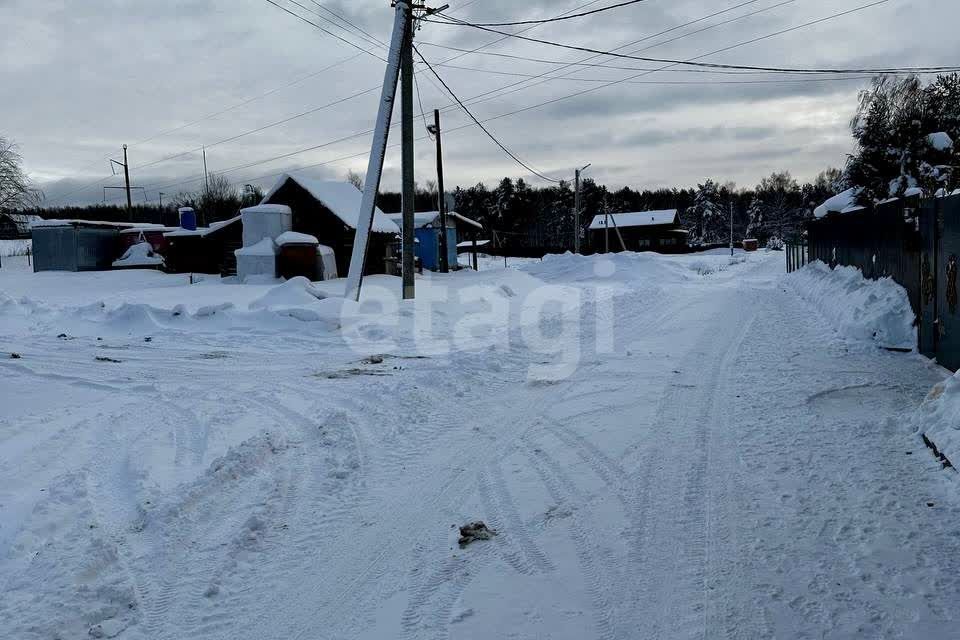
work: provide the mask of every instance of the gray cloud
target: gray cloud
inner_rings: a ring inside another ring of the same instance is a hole
[[[91,187],[65,199],[71,202],[100,201],[102,184],[116,184],[106,162],[129,143],[134,182],[169,193],[197,187],[202,170],[199,154],[191,153],[162,163],[158,160],[207,144],[210,167],[238,182],[307,165],[330,163],[306,171],[320,177],[340,177],[350,168],[363,171],[369,135],[255,166],[260,161],[371,129],[378,97],[374,92],[225,144],[216,142],[340,99],[381,82],[382,63],[259,0],[239,4],[225,0],[182,0],[164,3],[132,3],[110,0],[66,3],[5,0],[0,7],[7,36],[0,44],[0,80],[8,91],[0,105],[0,133],[19,142],[29,171],[53,201],[91,183]],[[864,81],[736,84],[622,84],[556,100],[596,85],[563,80],[539,83],[521,78],[439,67],[445,79],[462,98],[476,96],[517,83],[520,90],[473,104],[477,117],[488,118],[548,101],[552,103],[488,123],[501,140],[539,170],[564,178],[578,162],[593,162],[592,176],[613,186],[689,185],[710,177],[750,184],[771,171],[787,168],[803,179],[830,165],[841,165],[851,145],[846,125]],[[706,57],[711,62],[849,67],[954,63],[960,48],[951,30],[960,8],[926,0],[893,3]],[[545,25],[528,31],[528,35],[608,49],[643,40],[622,50],[650,49],[640,55],[683,58],[696,56],[856,6],[825,0],[803,0],[667,43],[671,39],[777,2],[761,3],[657,37],[648,37],[720,9],[704,0],[652,0],[588,19]],[[524,173],[475,128],[456,129],[470,121],[452,109],[444,114],[447,182],[466,185]],[[455,16],[479,20],[552,16],[583,3],[576,0],[516,2],[488,0],[481,2],[450,2]],[[388,39],[392,13],[386,0],[318,0],[378,38]],[[424,24],[417,39],[464,48],[489,44],[498,36],[459,27]],[[540,74],[553,66],[470,53],[449,64],[513,73]],[[510,40],[490,46],[488,51],[568,61],[590,58],[585,54]],[[768,77],[713,75],[672,70],[644,76],[639,81],[669,82],[762,80]],[[424,108],[445,107],[450,102],[424,72],[418,82]],[[425,140],[417,148],[417,176],[422,182],[433,177],[433,146]],[[305,1],[319,16],[279,1],[372,51],[375,47],[325,21],[334,17]],[[583,67],[570,75],[582,78],[625,79],[631,72]],[[392,147],[385,172],[384,188],[397,187],[399,157]],[[423,46],[423,52],[435,63],[457,56],[455,52]],[[645,67],[647,63],[600,58],[612,65]],[[203,118],[246,101],[243,105],[215,117]],[[341,61],[341,65],[310,78],[320,69]]]

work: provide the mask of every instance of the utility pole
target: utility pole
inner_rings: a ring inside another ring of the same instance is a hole
[[[589,163],[582,168],[575,170],[574,214],[574,253],[580,254],[580,235],[581,231],[580,218],[581,209],[580,204],[580,180],[582,172],[591,166],[592,163]]]
[[[734,230],[733,232],[734,214],[733,201],[731,200],[729,204],[729,211],[730,233],[730,252],[732,258],[734,254]]]
[[[163,205],[162,198],[164,194],[165,196],[164,192],[158,192],[159,198],[159,205],[162,210]]]
[[[446,203],[444,187],[440,117],[440,113],[439,109],[434,109],[434,124],[431,132],[436,136],[436,153],[438,184],[438,204],[440,231],[440,256],[439,265],[441,273],[449,273],[448,254],[447,229],[447,218]]]
[[[345,292],[345,297],[359,301],[370,233],[372,226],[377,194],[380,184],[399,77],[403,76],[404,82],[401,100],[403,156],[403,265],[404,299],[414,295],[413,266],[413,150],[412,55],[413,9],[412,0],[395,0],[395,17],[377,117],[371,148]],[[446,5],[438,9],[425,9],[427,15],[446,9]]]
[[[408,9],[405,14],[403,45],[401,51],[401,118],[402,160],[402,269],[403,299],[415,299],[414,255],[415,243],[414,212],[415,214],[414,159],[413,64],[413,22],[412,7],[408,1]]]
[[[128,211],[130,211],[132,216],[132,204],[129,173],[129,166],[127,152],[127,145],[123,144],[124,157],[124,161],[123,165],[124,169],[126,191],[127,207]]]
[[[132,203],[130,182],[129,173],[129,168],[127,152],[128,147],[127,144],[123,144],[124,161],[122,163],[116,160],[110,159],[110,164],[112,172],[114,172],[114,164],[123,167],[125,180],[125,187],[127,203],[128,218],[132,221]]]
[[[606,195],[604,198],[604,224],[605,246],[605,253],[609,253],[609,230],[610,220],[607,206]]]
[[[575,173],[574,209],[574,254],[580,254],[580,209],[579,194],[580,176],[581,170],[576,168]]]
[[[202,149],[203,165],[204,170],[205,186],[205,192],[209,197],[209,176],[207,168],[207,164],[205,150],[205,145]]]

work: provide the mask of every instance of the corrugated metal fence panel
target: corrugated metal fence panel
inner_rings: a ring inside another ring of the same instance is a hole
[[[936,286],[937,290],[936,319],[936,355],[939,363],[952,370],[960,368],[960,303],[958,299],[958,268],[960,268],[960,197],[937,199],[939,238],[940,242],[937,254]]]
[[[114,260],[119,257],[119,235],[117,230],[113,229],[89,228],[78,228],[77,233],[77,270],[103,270],[110,269]]]
[[[917,220],[917,226],[920,236],[919,265],[920,295],[920,324],[919,347],[920,352],[929,357],[936,357],[937,343],[937,290],[936,281],[937,273],[935,268],[938,252],[937,208],[935,200],[928,200],[921,206]]]
[[[34,271],[77,271],[77,263],[76,230],[72,227],[39,227],[32,230],[32,247],[34,266]]]

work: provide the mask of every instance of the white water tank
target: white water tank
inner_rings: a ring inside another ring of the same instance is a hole
[[[244,247],[252,247],[260,242],[265,238],[275,239],[282,234],[292,230],[292,211],[287,205],[266,204],[246,208],[241,210],[243,233],[242,239]]]

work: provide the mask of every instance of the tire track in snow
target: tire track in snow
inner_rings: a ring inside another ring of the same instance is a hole
[[[591,547],[577,514],[573,513],[569,519],[568,531],[573,544],[591,603],[596,632],[595,638],[599,640],[611,640],[617,637],[613,629],[615,615],[609,592],[613,590],[613,586],[604,582],[603,576],[611,577],[619,574],[615,567],[597,567],[597,555],[591,552]],[[552,498],[559,505],[570,504],[570,497],[577,497],[582,504],[582,493],[562,471],[560,465],[541,449],[523,450],[531,467],[540,478]]]
[[[240,547],[226,561],[215,581],[217,590],[215,607],[207,607],[197,631],[205,635],[215,636],[225,631],[236,615],[251,608],[266,589],[283,584],[286,578],[312,556],[320,541],[329,537],[342,528],[344,520],[362,504],[358,491],[363,475],[363,447],[349,416],[338,410],[327,412],[327,421],[321,422],[291,408],[270,395],[258,394],[253,402],[300,429],[300,440],[293,444],[294,453],[283,467],[284,480],[271,500],[270,508],[260,515],[266,528],[257,548],[251,549]],[[244,587],[253,584],[258,587]]]
[[[710,517],[709,485],[707,481],[710,456],[712,422],[718,410],[721,383],[755,320],[757,311],[751,310],[749,316],[736,322],[718,312],[719,322],[707,324],[720,327],[720,332],[705,333],[688,355],[683,371],[692,371],[688,386],[694,387],[692,394],[671,394],[658,411],[656,425],[670,437],[672,450],[686,452],[683,461],[686,467],[677,479],[681,508],[672,510],[672,518],[662,518],[657,537],[646,543],[662,550],[673,547],[675,552],[665,557],[661,554],[657,562],[658,579],[671,577],[658,585],[647,585],[654,599],[650,611],[655,614],[654,632],[673,638],[704,638],[707,633],[706,613],[709,601],[707,578],[710,572],[708,550],[708,524]],[[660,480],[669,486],[677,469],[664,467],[666,475]],[[751,309],[751,304],[736,306],[736,313],[742,314]]]

